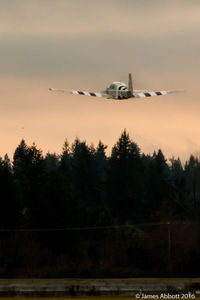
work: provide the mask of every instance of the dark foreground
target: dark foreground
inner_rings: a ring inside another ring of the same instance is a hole
[[[200,286],[200,279],[196,278],[192,279],[168,278],[153,279],[149,278],[136,278],[134,279],[82,279],[72,280],[68,279],[34,280],[0,280],[0,297],[20,297],[20,299],[24,297],[80,297],[93,296],[115,297],[118,296],[135,297],[143,299],[141,295],[160,295],[163,293],[166,295],[179,295],[179,299],[193,299],[199,296]]]
[[[97,296],[92,297],[88,296],[90,297],[77,297],[76,299],[86,300],[90,300],[94,299],[97,300],[111,300],[118,299],[115,297],[95,297]],[[41,298],[37,298],[37,300],[45,300],[43,299],[48,300],[71,300],[75,298],[69,297],[43,297]],[[137,298],[129,297],[117,297],[121,299],[119,300],[134,300]],[[14,299],[19,300],[27,299],[28,298],[26,297],[17,297]],[[14,298],[10,297],[6,297],[6,298],[3,299],[5,300],[11,300]],[[31,298],[33,297],[29,298],[28,299],[31,300],[35,300],[35,298]]]

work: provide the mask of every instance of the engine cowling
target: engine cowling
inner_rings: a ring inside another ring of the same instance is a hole
[[[119,85],[117,88],[118,93],[117,97],[118,95],[118,99],[127,99],[128,98],[128,94],[126,93],[128,93],[128,89],[126,85],[124,83],[123,85]]]
[[[126,84],[122,82],[113,82],[109,87],[107,90],[108,93],[112,95],[113,98],[118,99],[126,99],[131,97],[131,92],[128,88]]]

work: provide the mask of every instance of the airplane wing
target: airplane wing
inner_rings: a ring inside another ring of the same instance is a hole
[[[80,95],[91,96],[103,98],[110,98],[108,94],[104,93],[91,92],[81,91],[71,90],[63,89],[51,88],[48,90],[59,92],[66,92],[76,95]]]
[[[132,99],[133,98],[142,98],[154,96],[166,95],[168,94],[180,92],[184,92],[184,90],[182,89],[176,89],[176,90],[160,91],[155,92],[153,91],[135,91],[137,90],[133,91]]]

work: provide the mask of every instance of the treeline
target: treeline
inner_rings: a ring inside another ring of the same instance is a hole
[[[1,191],[0,214],[0,277],[123,277],[146,276],[195,276],[199,275],[200,259],[200,227],[200,159],[191,155],[186,163],[182,165],[180,159],[173,158],[167,161],[161,150],[148,155],[143,154],[137,144],[131,140],[128,133],[124,130],[119,139],[113,147],[110,157],[106,155],[106,146],[100,141],[96,148],[77,138],[71,146],[65,141],[61,155],[54,153],[47,153],[45,157],[35,144],[28,147],[23,139],[16,149],[12,164],[7,155],[0,162],[0,187]]]

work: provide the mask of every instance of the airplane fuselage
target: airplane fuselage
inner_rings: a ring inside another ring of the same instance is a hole
[[[128,88],[126,84],[122,82],[114,82],[106,89],[105,93],[107,93],[111,98],[116,99],[126,99],[131,98],[132,94],[130,90]]]

